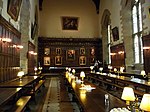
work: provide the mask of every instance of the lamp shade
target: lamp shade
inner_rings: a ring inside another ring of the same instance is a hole
[[[140,105],[140,108],[145,111],[150,111],[150,94],[144,94]]]
[[[128,101],[135,101],[135,97],[133,89],[130,87],[124,87],[123,92],[121,98],[122,99]]]
[[[75,74],[75,69],[72,69],[72,73]]]
[[[93,70],[94,66],[90,66],[91,72]]]
[[[24,71],[19,71],[21,72],[18,72],[17,76],[20,77],[22,77],[24,75]]]
[[[144,75],[142,76],[146,75],[145,71],[143,69],[141,72],[141,75]]]
[[[81,71],[80,73],[80,77],[85,77],[85,75],[84,71]]]

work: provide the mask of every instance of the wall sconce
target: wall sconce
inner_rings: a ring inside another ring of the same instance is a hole
[[[118,54],[124,54],[124,51],[119,51]]]
[[[150,48],[150,47],[143,47],[143,50],[149,50]]]
[[[1,38],[1,39],[4,43],[6,42],[10,42],[13,41],[9,38]]]
[[[130,108],[131,106],[130,101],[135,101],[135,97],[134,93],[133,88],[129,87],[124,87],[122,94],[121,99],[126,100],[126,105],[129,106],[129,109],[132,109]]]
[[[29,53],[33,55],[37,55],[37,53],[33,51],[29,51]]]
[[[22,45],[17,45],[16,47],[20,49],[24,48],[23,47]]]
[[[140,109],[142,109],[144,111],[148,111],[149,112],[150,110],[150,94],[144,94],[140,105]]]
[[[19,71],[17,75],[19,78],[21,82],[22,79],[23,74],[24,76],[24,71]]]
[[[111,57],[112,56],[116,55],[116,53],[110,53]]]

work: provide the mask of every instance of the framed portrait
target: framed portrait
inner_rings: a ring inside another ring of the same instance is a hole
[[[80,48],[80,55],[85,55],[85,48]]]
[[[95,57],[91,57],[90,59],[90,63],[93,64],[95,63]]]
[[[66,56],[67,60],[75,60],[75,50],[67,50],[66,52]]]
[[[44,48],[44,53],[45,55],[49,55],[50,53],[50,48]]]
[[[115,27],[112,29],[113,41],[115,41],[119,40],[119,34],[118,27]]]
[[[86,65],[86,57],[84,56],[80,56],[79,59],[79,65]]]
[[[20,5],[21,7],[22,0],[8,0],[8,9],[7,7],[8,11],[7,9],[8,14],[12,17],[10,18],[14,19],[16,21],[17,21],[20,10]]]
[[[77,17],[61,17],[62,25],[62,29],[65,30],[78,30],[78,26],[79,18]]]
[[[95,54],[95,48],[91,48],[90,50],[90,54],[94,56]]]
[[[50,65],[50,57],[44,57],[44,65]]]
[[[61,55],[61,48],[56,48],[56,55]]]
[[[55,65],[62,65],[62,57],[60,56],[56,56],[55,59]]]

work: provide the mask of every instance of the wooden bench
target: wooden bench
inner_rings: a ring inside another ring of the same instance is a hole
[[[24,112],[27,107],[27,105],[31,98],[31,96],[21,96],[13,106],[13,109],[12,107],[11,112]]]
[[[34,88],[33,86],[28,87],[29,89],[31,90],[24,94],[26,95],[24,96],[28,95],[32,96],[32,97],[34,100],[35,102],[35,97],[36,93],[40,91],[40,89],[42,86],[45,87],[44,82],[45,84],[45,80],[39,80],[38,82],[34,84]],[[32,89],[30,89],[30,88],[31,88]]]

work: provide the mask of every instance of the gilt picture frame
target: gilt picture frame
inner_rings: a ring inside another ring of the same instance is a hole
[[[80,48],[80,55],[85,55],[85,48]]]
[[[61,52],[61,48],[56,48],[56,55],[61,55],[62,51]]]
[[[75,60],[75,50],[67,50],[66,52],[66,56],[67,60],[71,61]]]
[[[80,56],[79,59],[79,65],[86,65],[86,57],[84,56]]]
[[[62,18],[61,16],[62,28],[64,30],[78,30],[78,28],[79,18],[77,17],[67,17],[63,16]]]
[[[44,65],[50,65],[50,57],[44,57]]]
[[[62,65],[62,57],[60,56],[55,56],[55,65]]]
[[[45,55],[49,55],[50,53],[50,48],[46,47],[45,49],[44,47],[44,53]]]
[[[8,13],[11,17],[13,19],[16,21],[17,21],[19,14],[22,1],[23,0],[8,0],[8,6],[7,11]]]

